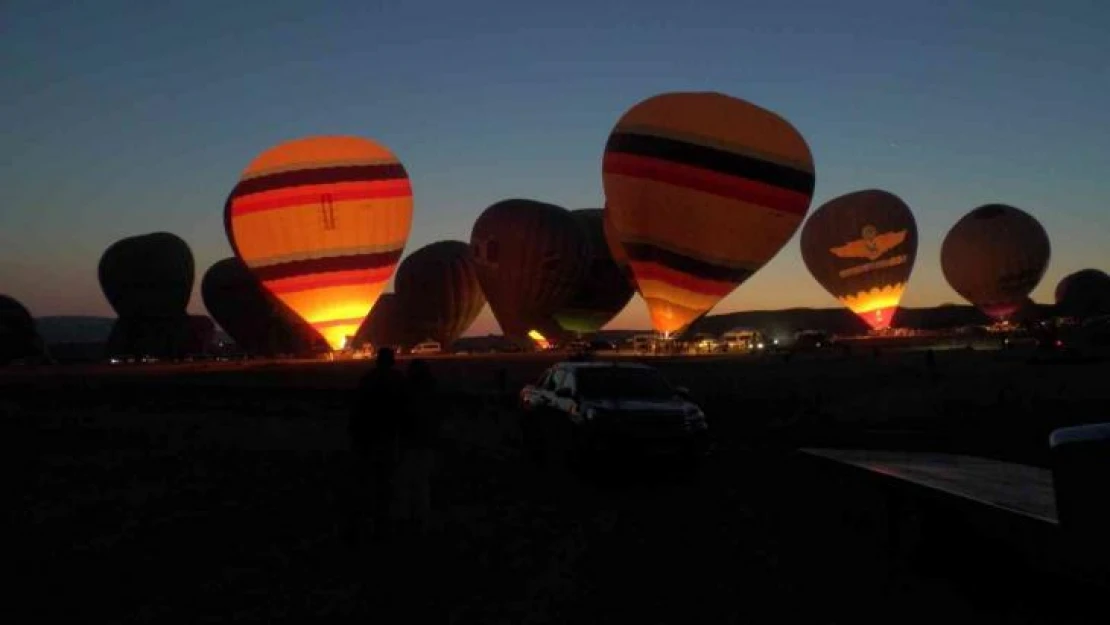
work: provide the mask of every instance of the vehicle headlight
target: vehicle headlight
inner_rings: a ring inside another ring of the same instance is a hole
[[[688,406],[684,415],[685,424],[689,427],[698,429],[702,429],[706,427],[706,422],[704,413],[698,406]]]

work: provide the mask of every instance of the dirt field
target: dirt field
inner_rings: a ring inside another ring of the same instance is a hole
[[[673,382],[687,386],[706,405],[720,449],[696,476],[686,477],[667,465],[626,467],[603,480],[537,469],[518,454],[510,412],[497,409],[551,361],[542,357],[435,359],[430,362],[455,407],[449,419],[437,480],[437,512],[444,530],[432,539],[380,548],[347,546],[338,532],[348,468],[343,435],[349,390],[367,363],[309,363],[58,370],[49,375],[17,370],[0,375],[0,406],[7,454],[15,470],[12,561],[18,574],[8,604],[17,621],[188,623],[237,619],[272,622],[352,622],[387,613],[393,622],[519,623],[948,622],[1084,622],[1079,608],[1058,612],[1065,586],[991,554],[961,551],[958,562],[908,568],[890,562],[868,498],[853,498],[791,457],[792,446],[816,443],[956,450],[1044,463],[1047,432],[1058,425],[1104,419],[1106,364],[1032,364],[1025,352],[938,352],[933,374],[920,353],[780,358],[653,359]]]

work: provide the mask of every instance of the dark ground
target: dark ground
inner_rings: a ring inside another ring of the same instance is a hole
[[[506,368],[510,393],[539,373],[548,361],[534,358],[432,361],[433,371],[453,390],[455,403],[437,482],[443,533],[424,542],[354,549],[343,542],[338,529],[346,467],[343,439],[346,393],[365,363],[158,369],[162,374],[94,373],[87,370],[47,377],[16,373],[0,377],[3,440],[15,480],[8,561],[14,566],[6,621],[141,622],[174,623],[238,620],[276,622],[360,622],[388,611],[393,623],[639,623],[1084,622],[1083,604],[1058,613],[1062,600],[1080,598],[1074,587],[1026,567],[1007,553],[973,537],[905,564],[891,559],[880,511],[884,502],[792,456],[793,445],[833,443],[965,451],[1043,464],[1044,433],[1058,424],[1088,420],[1101,412],[1106,365],[1031,365],[1019,354],[941,353],[938,378],[930,378],[919,354],[842,359],[657,361],[671,379],[703,398],[721,447],[696,476],[666,465],[628,467],[602,480],[541,471],[517,455],[510,424],[498,426],[489,407],[497,369]]]

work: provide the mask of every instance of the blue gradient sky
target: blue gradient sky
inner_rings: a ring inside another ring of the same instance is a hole
[[[199,272],[231,252],[222,228],[222,202],[246,163],[271,144],[307,134],[362,134],[394,148],[411,173],[417,205],[408,251],[444,237],[468,240],[471,225],[483,208],[504,197],[530,197],[574,208],[601,205],[600,157],[607,134],[621,113],[640,99],[669,90],[717,90],[750,100],[787,116],[808,139],[818,164],[815,206],[832,197],[868,186],[901,194],[918,215],[921,254],[903,304],[914,306],[960,301],[939,273],[939,244],[947,228],[969,209],[994,200],[1022,207],[1041,219],[1053,240],[1053,260],[1035,299],[1048,302],[1057,279],[1088,265],[1110,270],[1110,123],[1110,6],[1105,2],[1004,0],[707,2],[637,1],[490,2],[222,0],[181,2],[12,0],[0,6],[0,146],[0,290],[21,299],[36,314],[111,314],[95,279],[99,254],[118,238],[158,230],[172,231],[189,241]],[[716,311],[837,304],[805,271],[796,236],[767,266],[720,304]],[[638,297],[611,327],[646,326],[645,309]],[[482,333],[493,325],[487,309],[475,330]],[[198,293],[190,309],[204,311]]]

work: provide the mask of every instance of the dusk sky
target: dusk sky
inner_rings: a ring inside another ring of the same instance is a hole
[[[873,186],[899,194],[916,213],[922,244],[903,305],[920,306],[963,301],[946,284],[939,268],[939,247],[946,230],[968,210],[988,202],[1010,203],[1035,215],[1052,239],[1052,262],[1033,299],[1049,303],[1059,277],[1087,266],[1110,270],[1110,122],[1110,4],[1103,1],[983,0],[741,2],[736,0],[511,2],[392,0],[126,1],[10,0],[0,5],[0,123],[4,156],[0,169],[0,291],[20,299],[35,315],[112,314],[97,282],[97,263],[103,250],[120,238],[164,229],[187,240],[196,258],[197,280],[190,310],[203,313],[199,279],[212,263],[231,254],[222,223],[222,204],[244,167],[261,151],[285,140],[313,134],[355,134],[381,141],[402,159],[412,179],[416,207],[407,253],[441,238],[468,241],[472,224],[484,208],[501,199],[524,196],[573,208],[602,206],[600,162],[606,137],[620,115],[638,101],[663,91],[720,91],[772,109],[790,120],[808,140],[816,161],[815,207],[837,195]],[[801,260],[798,233],[770,263],[718,305],[714,312],[839,304],[811,278]],[[638,297],[609,327],[647,327],[646,309]],[[487,309],[470,333],[485,333],[495,326]]]

